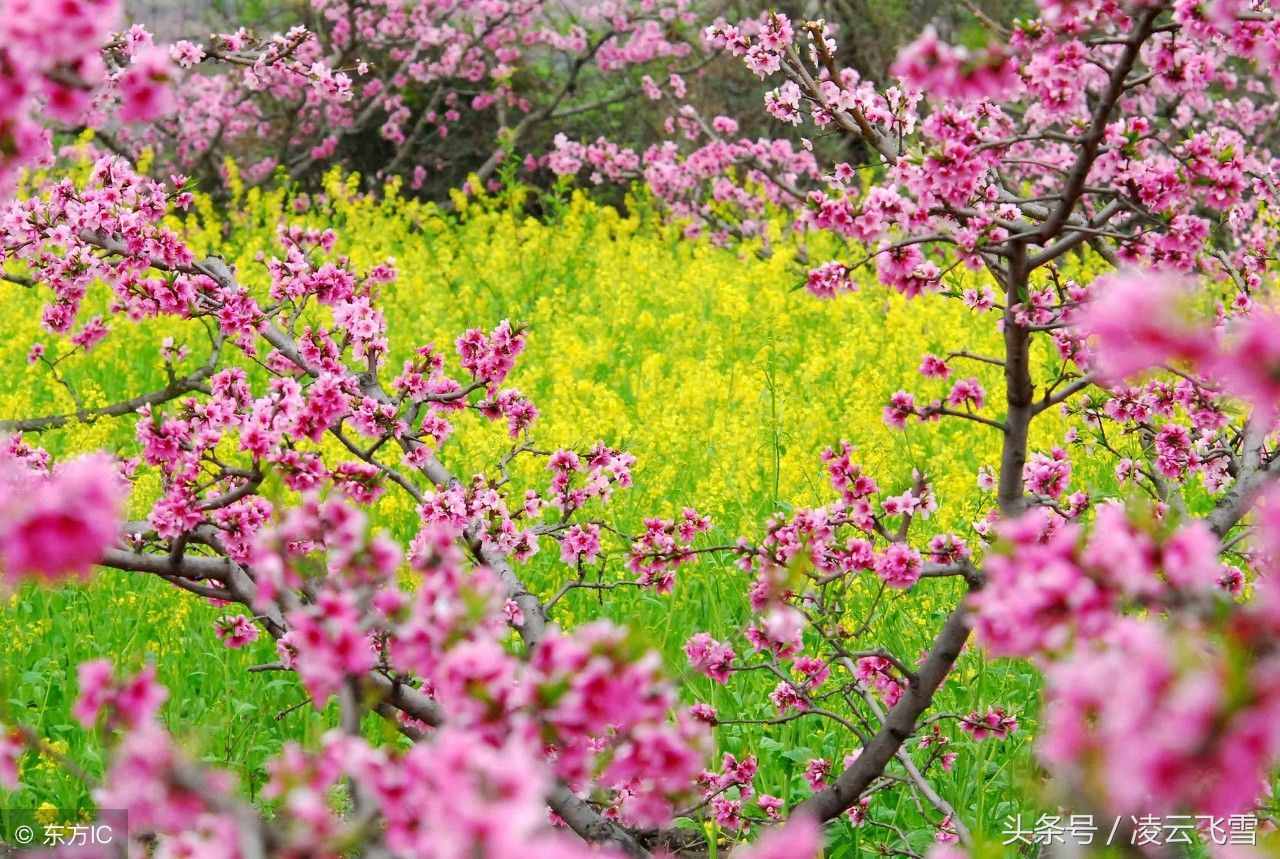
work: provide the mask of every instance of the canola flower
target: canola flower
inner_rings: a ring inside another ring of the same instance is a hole
[[[625,525],[693,503],[713,516],[721,535],[753,534],[772,511],[821,501],[826,493],[817,460],[822,448],[847,437],[867,470],[908,484],[913,467],[928,473],[944,503],[937,530],[964,530],[977,508],[976,471],[995,460],[999,439],[946,421],[897,433],[885,427],[880,412],[892,391],[917,384],[920,356],[963,342],[971,352],[999,351],[991,322],[945,299],[909,302],[864,272],[862,291],[845,299],[822,302],[795,288],[801,241],[773,224],[770,256],[761,260],[750,245],[732,253],[705,242],[692,242],[640,213],[625,215],[575,192],[549,218],[537,219],[523,211],[523,188],[496,197],[462,198],[457,216],[398,196],[393,185],[382,199],[356,193],[356,178],[333,173],[317,198],[231,184],[234,195],[225,216],[200,195],[180,228],[197,249],[236,248],[232,263],[244,283],[265,285],[264,255],[274,254],[278,223],[335,228],[339,247],[361,269],[392,258],[400,277],[384,293],[393,344],[433,342],[446,349],[464,328],[510,318],[529,325],[528,351],[511,379],[542,411],[533,436],[541,447],[584,446],[598,438],[632,452],[638,459],[636,487],[619,498]],[[75,355],[59,368],[88,408],[164,382],[163,358],[155,345],[166,338],[187,351],[186,369],[200,363],[206,338],[198,325],[167,320],[119,328],[89,355]],[[41,340],[36,294],[15,288],[0,359],[14,382],[0,396],[0,416],[76,410],[75,400],[42,363],[27,364],[23,344]],[[473,463],[494,462],[511,444],[501,427],[475,421],[447,441],[441,455],[465,474]],[[119,445],[133,433],[131,422],[103,420],[44,434],[40,440],[57,455]],[[379,506],[379,513],[401,538],[411,532],[413,515],[408,499],[391,492]],[[1065,421],[1037,423],[1033,449],[1061,442]],[[516,480],[534,481],[544,467],[531,458],[513,464]],[[973,364],[972,375],[994,389],[998,368]],[[958,291],[977,282],[978,276],[957,270],[947,285]],[[145,510],[146,475],[133,506]]]
[[[824,494],[816,457],[824,446],[848,437],[868,470],[910,480],[909,467],[926,469],[949,502],[973,496],[976,468],[992,461],[999,442],[943,423],[896,433],[883,426],[880,410],[893,390],[917,383],[920,355],[962,342],[972,351],[997,351],[994,327],[953,301],[909,301],[878,285],[868,270],[860,294],[827,303],[796,289],[798,238],[778,235],[768,259],[759,259],[749,246],[732,253],[705,242],[692,242],[638,214],[624,215],[575,192],[551,220],[536,220],[519,207],[524,191],[467,200],[456,217],[389,192],[382,200],[356,193],[355,179],[334,173],[322,199],[253,189],[233,197],[230,215],[218,216],[210,199],[199,196],[181,229],[197,249],[237,248],[232,264],[246,284],[266,284],[263,256],[273,254],[278,222],[336,229],[339,250],[362,269],[393,258],[400,277],[384,293],[393,344],[432,342],[447,348],[464,328],[512,318],[530,326],[528,352],[511,379],[541,408],[533,436],[541,446],[582,445],[600,437],[637,455],[637,486],[623,501],[637,513],[694,502],[707,509],[725,534],[751,533],[777,505],[816,503]],[[89,355],[76,355],[61,368],[88,408],[165,381],[157,344],[166,337],[189,350],[187,369],[199,362],[205,345],[199,325],[163,320],[119,328]],[[24,343],[49,339],[39,328],[37,294],[12,286],[0,359],[13,381],[0,396],[0,416],[75,410],[75,402],[42,363],[27,364]],[[117,446],[134,431],[130,421],[102,420],[44,434],[40,441],[57,454]],[[475,423],[447,442],[442,455],[466,473],[468,462],[488,462],[511,445],[501,427]],[[1040,447],[1060,442],[1065,422],[1038,424]],[[975,365],[971,374],[993,389],[998,369]],[[948,285],[958,290],[977,282],[977,276],[958,270]],[[938,529],[963,527],[963,503]],[[390,502],[382,512],[392,521],[408,510]],[[542,465],[522,460],[529,479]]]

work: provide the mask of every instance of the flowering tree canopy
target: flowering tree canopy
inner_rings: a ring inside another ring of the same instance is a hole
[[[172,47],[175,108],[169,116],[120,137],[118,151],[134,157],[147,145],[170,161],[172,170],[217,181],[229,154],[245,162],[244,178],[258,183],[280,169],[291,179],[304,180],[337,157],[380,177],[402,177],[413,190],[475,173],[481,184],[538,130],[602,111],[639,95],[635,71],[689,62],[699,28],[686,0],[568,4],[536,2],[369,3],[346,0],[310,0],[312,31],[297,27],[268,41],[263,49],[248,29],[213,37],[211,46],[181,40]]]
[[[844,65],[831,27],[774,13],[706,24],[696,45],[683,36],[699,9],[648,0],[561,10],[539,3],[315,3],[325,27],[257,40],[244,32],[159,48],[140,29],[109,37],[96,4],[8,5],[9,171],[53,154],[33,115],[120,132],[83,178],[49,173],[0,213],[5,279],[47,295],[42,324],[65,349],[89,352],[115,328],[158,317],[193,321],[207,332],[207,356],[166,355],[169,383],[123,402],[11,419],[0,468],[0,558],[6,579],[52,582],[100,567],[152,576],[227,608],[212,632],[230,649],[270,635],[280,660],[262,669],[296,673],[315,706],[337,700],[343,723],[316,748],[285,747],[266,790],[281,811],[269,818],[243,799],[230,777],[185,753],[155,717],[166,693],[149,670],[127,676],[105,661],[80,665],[76,718],[114,738],[112,764],[94,797],[163,849],[224,855],[569,856],[706,852],[716,837],[674,821],[710,820],[751,858],[814,857],[828,820],[866,821],[871,795],[903,784],[935,818],[939,857],[976,845],[968,824],[931,778],[954,760],[930,708],[970,637],[991,656],[1031,658],[1045,676],[1037,754],[1062,805],[1114,814],[1246,814],[1263,800],[1280,755],[1279,594],[1271,569],[1280,547],[1275,430],[1280,413],[1280,324],[1270,286],[1280,178],[1271,149],[1280,24],[1266,3],[1043,0],[1036,20],[988,24],[990,43],[977,51],[948,44],[926,28],[879,83]],[[919,534],[943,503],[927,473],[868,474],[849,441],[821,452],[829,503],[785,512],[732,543],[712,542],[713,521],[692,507],[627,533],[607,517],[608,503],[632,484],[633,456],[602,442],[576,449],[539,449],[536,405],[507,382],[532,333],[516,321],[460,332],[452,348],[390,342],[379,293],[399,276],[393,260],[361,268],[336,251],[336,233],[281,222],[259,287],[216,256],[198,255],[168,217],[193,203],[186,177],[151,178],[128,158],[147,143],[184,174],[229,140],[261,142],[260,179],[279,165],[298,178],[374,126],[388,146],[381,173],[417,181],[446,165],[453,128],[504,128],[478,171],[484,181],[532,128],[596,106],[576,85],[590,65],[600,76],[658,63],[641,94],[671,106],[666,136],[646,149],[560,137],[529,163],[602,181],[642,180],[686,230],[760,250],[765,213],[780,211],[831,258],[809,260],[795,278],[813,297],[839,300],[865,269],[908,300],[962,302],[1004,345],[992,355],[959,342],[920,357],[921,391],[891,393],[883,415],[891,428],[953,420],[999,440],[1000,458],[977,475],[988,501],[968,533]],[[765,718],[687,702],[654,655],[609,621],[558,625],[556,603],[573,588],[676,590],[681,568],[716,553],[751,574],[748,624],[698,632],[683,647],[690,669],[722,685],[760,671],[776,680]],[[847,733],[848,758],[803,762],[810,797],[792,806],[754,789],[757,760],[725,753],[709,767],[718,726],[822,720]],[[762,107],[776,122],[848,143],[832,163],[807,140],[738,138],[739,118],[704,115],[676,64],[726,52],[769,85]],[[29,436],[77,419],[134,418],[136,449],[56,464]],[[876,642],[881,595],[928,593],[948,601],[926,653],[896,653]],[[512,447],[499,462],[448,462],[442,446],[470,413],[505,426]],[[402,545],[379,529],[368,508],[384,493],[405,493],[417,510],[417,532]],[[994,706],[954,716],[973,740],[1002,739],[1020,729],[1016,712]],[[529,590],[521,568],[538,551],[552,551],[564,567],[563,589],[545,600]],[[1078,457],[1114,459],[1115,493],[1089,493],[1071,481]],[[17,756],[38,738],[16,723],[0,742],[0,776],[15,781]],[[1053,409],[1073,422],[1060,446],[1032,449],[1032,426]],[[143,473],[157,475],[161,491],[138,520],[126,520],[126,498]],[[409,742],[393,749],[370,742],[360,729],[367,714],[385,717]],[[546,461],[542,485],[517,488],[506,471],[517,457]],[[83,319],[89,290],[110,289],[110,313]],[[348,784],[350,809],[334,809],[326,793]],[[1000,387],[986,391],[976,366],[997,367]],[[859,580],[877,589],[869,607],[849,590]],[[1083,282],[1081,258],[1110,270]],[[555,69],[532,84],[522,76],[540,62]],[[979,286],[957,286],[959,271],[980,272]],[[59,371],[40,343],[29,357]]]

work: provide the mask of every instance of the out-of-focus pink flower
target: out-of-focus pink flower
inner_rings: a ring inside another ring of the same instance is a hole
[[[109,723],[133,729],[149,722],[167,698],[167,690],[155,680],[155,666],[149,665],[132,677],[117,678],[110,660],[102,659],[81,663],[77,670],[79,694],[72,710],[73,715],[86,727],[92,727],[104,713]]]
[[[1247,401],[1260,413],[1263,420],[1273,419],[1280,410],[1280,314],[1270,311],[1256,310],[1244,321],[1239,332],[1215,358],[1209,368],[1213,375],[1220,379],[1229,392]]]
[[[11,578],[31,575],[51,582],[71,575],[85,575],[117,537],[125,490],[114,464],[104,455],[91,455],[63,464],[50,475],[32,473],[26,466],[0,454],[0,488],[7,496],[0,504],[0,559],[5,575]]]
[[[769,830],[750,846],[734,851],[731,855],[731,859],[814,859],[822,845],[822,834],[818,824],[810,817],[801,815],[790,820],[785,826]]]
[[[19,783],[19,771],[18,762],[25,749],[22,734],[16,729],[7,728],[0,723],[0,785],[7,790],[17,790]]]
[[[1210,327],[1190,320],[1185,307],[1195,287],[1194,281],[1176,274],[1123,271],[1098,279],[1093,287],[1094,296],[1084,308],[1077,320],[1079,331],[1098,338],[1093,363],[1106,380],[1116,382],[1141,371],[1174,360],[1202,361],[1212,355],[1215,339]]]
[[[172,77],[172,61],[168,52],[157,46],[152,45],[141,49],[134,55],[132,63],[122,72],[118,81],[121,97],[120,118],[128,122],[151,122],[173,111],[176,102],[170,88]]]
[[[1018,86],[1020,81],[1015,63],[998,44],[976,53],[942,42],[933,28],[929,27],[913,42],[903,48],[892,68],[892,72],[910,86],[924,91],[931,96],[941,98],[999,98]]]

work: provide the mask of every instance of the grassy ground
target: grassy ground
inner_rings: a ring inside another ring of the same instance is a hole
[[[991,503],[975,487],[976,470],[996,460],[996,432],[958,420],[890,433],[879,418],[886,397],[901,386],[939,396],[914,372],[924,351],[998,351],[994,322],[938,297],[909,303],[874,285],[834,302],[819,302],[796,288],[795,241],[782,238],[769,260],[686,241],[645,219],[571,199],[535,222],[502,203],[468,206],[458,219],[394,199],[378,202],[355,198],[334,180],[327,202],[302,215],[282,195],[246,195],[226,218],[206,210],[182,226],[197,247],[233,251],[242,280],[265,283],[259,252],[271,253],[277,220],[333,225],[359,267],[394,256],[402,276],[384,295],[394,348],[402,355],[425,341],[447,347],[461,330],[510,318],[531,325],[528,351],[510,380],[533,399],[543,414],[534,434],[541,447],[608,441],[637,455],[636,488],[617,496],[607,515],[627,529],[647,515],[670,515],[689,503],[714,517],[716,542],[758,533],[769,514],[829,500],[817,456],[825,446],[847,437],[886,492],[907,488],[913,467],[930,473],[943,508],[921,534],[944,530],[971,536],[970,523]],[[92,771],[100,767],[101,746],[69,717],[77,661],[109,654],[127,666],[153,660],[171,693],[163,718],[213,760],[236,770],[250,793],[262,784],[264,763],[286,739],[310,739],[333,723],[332,713],[315,713],[292,677],[245,673],[248,666],[274,658],[266,639],[242,651],[225,651],[211,633],[217,609],[155,581],[107,572],[90,584],[51,591],[22,590],[0,605],[0,621],[10,633],[0,663],[7,708]],[[602,614],[630,625],[662,652],[691,700],[707,700],[725,716],[769,716],[768,682],[744,676],[725,689],[686,675],[680,646],[696,630],[729,637],[747,620],[746,577],[727,563],[710,558],[683,571],[672,597],[625,591],[605,598],[575,591],[557,607],[557,620],[566,626]],[[938,786],[971,826],[998,839],[1007,816],[1034,805],[1028,737],[1034,729],[1037,684],[1030,668],[969,652],[943,691],[940,708],[958,713],[999,703],[1017,713],[1025,728],[1007,742],[974,743],[946,723],[960,759]],[[189,344],[198,363],[203,336],[194,326],[155,322],[120,329],[91,355],[67,361],[67,374],[91,402],[106,402],[163,382],[157,344],[164,335]],[[807,718],[774,729],[724,728],[718,738],[725,751],[760,755],[759,789],[795,802],[807,795],[802,769],[813,755],[841,762],[853,739]],[[12,287],[0,325],[1,417],[67,409],[68,394],[23,358],[37,331],[39,297]],[[928,581],[889,602],[865,641],[914,659],[958,595],[950,581]],[[85,789],[46,760],[26,760],[23,789],[0,805],[81,808],[89,802]],[[502,428],[465,423],[441,457],[464,475],[490,466],[508,443]],[[910,832],[915,849],[926,847],[939,816],[902,789],[878,794],[870,816]],[[38,440],[56,454],[99,447],[128,451],[134,430],[127,420],[49,433]],[[402,539],[412,533],[414,516],[407,500],[389,493],[376,510],[380,522]],[[549,550],[532,560],[525,574],[534,590],[550,594],[567,574]],[[1054,414],[1036,425],[1033,449],[1060,443],[1066,425]],[[860,836],[884,837],[845,825],[830,855],[860,855]],[[1091,490],[1110,479],[1086,464],[1076,483]],[[516,481],[541,480],[540,463],[518,468]],[[973,366],[990,391],[1000,390],[990,367]],[[143,513],[148,485],[143,481],[135,513]]]

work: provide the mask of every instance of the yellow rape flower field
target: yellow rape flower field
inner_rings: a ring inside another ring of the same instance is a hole
[[[890,431],[880,417],[888,395],[901,388],[931,400],[946,390],[915,372],[922,355],[958,349],[998,354],[995,319],[938,296],[908,301],[866,278],[860,293],[823,302],[803,291],[798,253],[819,260],[834,250],[774,230],[768,255],[750,247],[731,251],[682,238],[678,227],[662,226],[643,200],[631,200],[626,214],[573,194],[532,199],[521,189],[482,199],[457,197],[452,213],[389,193],[378,199],[357,194],[355,180],[332,174],[324,197],[296,198],[285,192],[242,191],[224,208],[200,197],[187,217],[171,224],[199,249],[236,248],[232,263],[242,281],[264,291],[278,223],[336,229],[337,249],[363,270],[393,257],[400,278],[384,290],[395,368],[415,347],[432,342],[449,353],[458,334],[507,319],[529,326],[528,346],[510,379],[542,412],[531,433],[538,448],[584,447],[598,439],[636,455],[635,488],[619,492],[601,517],[635,531],[645,515],[671,516],[688,504],[713,517],[715,544],[759,536],[769,515],[831,500],[818,454],[845,438],[856,444],[858,461],[893,495],[908,488],[915,468],[929,475],[942,508],[919,532],[954,531],[976,545],[971,525],[991,504],[976,485],[977,469],[998,459],[998,432],[956,419]],[[7,641],[2,657],[5,701],[86,767],[100,766],[101,748],[69,716],[77,661],[112,654],[125,665],[153,660],[173,694],[163,713],[170,728],[197,741],[207,757],[238,772],[250,794],[265,780],[262,764],[285,740],[311,740],[335,722],[333,712],[315,713],[292,676],[245,671],[275,658],[267,637],[240,651],[225,650],[211,632],[220,609],[157,581],[108,572],[86,585],[14,594],[0,603]],[[680,647],[702,628],[724,634],[746,622],[746,577],[726,558],[709,556],[681,570],[672,596],[626,588],[603,595],[576,590],[556,607],[556,621],[568,625],[602,614],[628,624],[665,656],[672,673],[686,674]],[[117,329],[91,353],[71,358],[59,367],[89,407],[164,385],[162,340],[189,348],[181,373],[203,362],[209,341],[199,324],[153,320]],[[24,358],[32,341],[54,342],[39,328],[39,292],[6,284],[6,312],[0,322],[0,418],[75,410],[69,391]],[[997,834],[1011,807],[1031,760],[1022,731],[1005,744],[965,745],[952,773],[966,818]],[[765,740],[753,729],[720,732],[723,750],[760,755],[762,788],[786,799],[804,796],[803,766],[812,755],[839,761],[851,751],[821,725],[798,720]],[[1023,665],[991,663],[967,654],[941,697],[942,710],[965,711],[991,703],[1012,704],[1027,727],[1034,725],[1035,680]],[[878,627],[882,642],[902,654],[918,654],[959,592],[951,580],[933,580],[889,601]],[[459,475],[489,470],[511,445],[504,425],[465,415],[439,455]],[[128,450],[134,430],[132,418],[71,427],[30,438],[57,455],[98,448]],[[685,689],[728,714],[761,717],[771,683],[727,689],[689,676]],[[34,795],[13,803],[78,808],[89,803],[85,788],[55,767],[24,773]],[[568,576],[549,537],[525,570],[531,587],[547,596]],[[388,492],[375,508],[379,522],[401,540],[413,534],[416,514],[404,493]],[[1061,444],[1069,424],[1055,413],[1036,422],[1033,451]],[[512,480],[529,485],[546,481],[545,461],[524,456],[513,463]],[[956,370],[999,393],[999,368],[959,361]],[[1108,484],[1081,456],[1073,484],[1090,491]],[[143,473],[131,512],[141,516],[155,479]],[[948,276],[951,288],[981,285],[976,276],[959,269]],[[608,570],[623,576],[616,551]],[[371,718],[369,733],[389,730]]]

